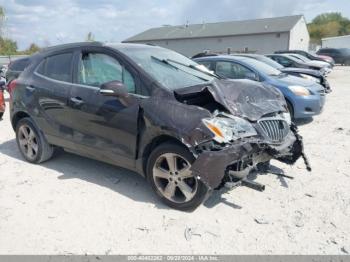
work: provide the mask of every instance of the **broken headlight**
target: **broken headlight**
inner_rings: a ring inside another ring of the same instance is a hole
[[[247,121],[241,118],[237,117],[230,116],[230,118],[226,117],[216,117],[209,119],[203,119],[203,122],[210,131],[215,135],[214,140],[220,143],[226,143],[239,138],[248,137],[257,135],[255,128]]]
[[[281,117],[282,115],[282,117],[288,124],[290,126],[292,122],[291,116],[289,112],[286,112],[282,113]]]

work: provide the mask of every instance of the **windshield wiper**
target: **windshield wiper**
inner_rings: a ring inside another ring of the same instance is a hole
[[[215,73],[213,73],[202,70],[199,68],[195,66],[190,64],[188,65],[171,59],[167,59],[167,61],[173,63],[181,65],[185,67],[186,67],[190,68],[194,70],[202,73],[212,77],[216,77],[220,79],[221,79],[225,78]]]
[[[167,59],[161,59],[157,57],[153,56],[151,56],[151,58],[157,61],[167,65],[170,67],[175,68],[173,69],[179,70],[188,74],[192,76],[194,76],[204,81],[208,82],[209,80],[196,75],[191,73],[176,66],[168,62],[171,60]]]

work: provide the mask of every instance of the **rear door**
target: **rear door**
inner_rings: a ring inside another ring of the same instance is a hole
[[[65,52],[63,53],[59,53],[49,56],[42,60],[34,72],[31,80],[26,87],[26,92],[33,94],[35,98],[33,102],[36,102],[32,106],[28,105],[29,108],[33,109],[32,115],[36,117],[36,122],[48,137],[50,143],[57,144],[64,146],[63,142],[72,135],[67,116],[70,110],[67,105],[67,101],[72,85],[72,66],[73,52]]]
[[[137,72],[125,61],[115,53],[104,49],[96,47],[92,48],[83,49],[75,56],[74,71],[74,86],[71,90],[69,100],[71,112],[68,116],[71,122],[70,125],[74,130],[74,141],[76,145],[75,149],[83,154],[127,167],[133,167],[136,153],[138,115],[139,111],[139,100],[144,98],[137,95],[140,82]],[[100,86],[105,83],[113,80],[117,80],[124,83],[129,92],[129,97],[126,99],[104,96],[99,93]]]

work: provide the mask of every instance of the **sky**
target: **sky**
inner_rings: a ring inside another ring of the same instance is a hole
[[[122,0],[0,0],[0,4],[5,10],[6,16],[3,34],[16,41],[20,50],[27,48],[33,42],[41,46],[46,46],[71,42],[84,41],[89,32],[93,33],[95,40],[106,42],[118,42],[150,28],[165,25],[179,25],[189,23],[203,23],[261,18],[290,15],[303,14],[308,22],[320,13],[337,11],[350,18],[350,0]]]

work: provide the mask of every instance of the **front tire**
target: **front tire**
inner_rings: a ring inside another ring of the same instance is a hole
[[[46,161],[52,157],[54,150],[53,146],[48,143],[43,135],[40,130],[36,126],[34,122],[29,118],[23,118],[17,123],[16,128],[16,139],[18,147],[22,155],[28,162],[33,163],[40,163]]]
[[[173,143],[165,143],[162,144],[152,151],[148,160],[146,170],[147,179],[151,185],[153,189],[165,204],[175,209],[186,211],[195,210],[206,198],[209,191],[207,186],[201,181],[194,176],[190,170],[191,165],[195,159],[191,152],[186,148],[180,145]]]
[[[289,101],[285,101],[287,102],[287,107],[291,117],[292,121],[294,121],[295,120],[294,115],[294,109],[292,105]]]

